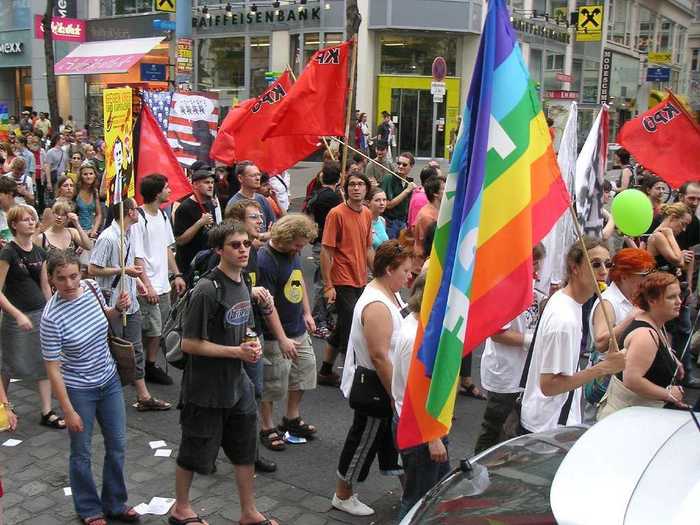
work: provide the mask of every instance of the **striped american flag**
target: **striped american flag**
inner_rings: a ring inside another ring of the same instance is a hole
[[[220,111],[217,94],[204,92],[175,92],[172,98],[168,120],[167,139],[180,163],[187,168],[198,159],[211,165],[209,151],[216,136]]]

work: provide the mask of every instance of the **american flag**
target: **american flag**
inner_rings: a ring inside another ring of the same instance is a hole
[[[149,107],[164,135],[167,136],[168,121],[173,93],[168,91],[142,90],[143,100]]]
[[[209,151],[216,136],[220,111],[217,94],[202,92],[175,92],[172,98],[168,122],[167,137],[169,143],[181,164],[188,167],[197,160],[210,164]]]

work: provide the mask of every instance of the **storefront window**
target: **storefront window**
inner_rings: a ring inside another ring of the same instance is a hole
[[[268,71],[270,58],[270,37],[251,37],[250,42],[250,81],[251,83],[250,96],[253,97],[260,95],[267,87],[267,82],[265,78],[265,72]]]
[[[610,13],[608,19],[609,40],[625,46],[630,45],[630,19],[631,5],[629,0],[613,0],[610,4]]]
[[[654,36],[656,14],[644,7],[640,6],[639,9],[639,34],[637,40],[637,49],[642,52],[646,52],[650,51],[650,43]]]
[[[610,87],[609,92],[610,96],[616,98],[629,99],[635,97],[638,85],[639,77],[639,60],[619,53],[613,53],[612,66],[610,76]]]
[[[452,76],[456,75],[457,38],[446,36],[417,36],[383,35],[381,42],[381,74],[406,74],[427,76],[431,75],[433,59],[438,56],[444,57],[447,65],[447,75]]]
[[[306,65],[311,58],[315,52],[321,49],[321,41],[319,33],[307,33],[303,35],[304,40],[303,51],[303,61],[302,68]]]
[[[102,16],[109,16],[126,15],[142,13],[148,13],[153,12],[153,0],[100,0],[100,10]]]
[[[230,91],[237,95],[245,95],[245,37],[232,37],[230,38],[215,38],[201,39],[197,41],[198,73],[198,83],[199,89],[210,89],[224,91]]]
[[[343,43],[343,33],[333,33],[329,32],[324,34],[324,38],[323,47],[327,47],[337,45]]]
[[[657,42],[656,51],[667,51],[671,50],[673,40],[673,36],[674,28],[675,24],[670,20],[664,17],[661,20],[660,30],[658,36]]]

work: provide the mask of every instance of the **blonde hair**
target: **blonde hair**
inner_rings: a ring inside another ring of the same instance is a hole
[[[660,210],[663,217],[671,217],[681,219],[685,215],[690,213],[688,207],[684,203],[678,202],[670,204],[665,204],[661,206]]]
[[[287,245],[291,243],[296,239],[303,238],[310,242],[314,240],[318,234],[318,228],[315,222],[309,216],[299,213],[290,213],[279,219],[273,226],[271,232],[271,240],[278,245]]]
[[[51,209],[54,215],[66,215],[73,212],[73,208],[71,203],[66,200],[61,199],[57,199],[53,205]]]
[[[27,214],[31,215],[38,223],[38,215],[35,209],[31,206],[24,204],[18,204],[14,206],[7,212],[6,219],[8,226],[13,236],[16,235],[16,231],[13,225],[15,222],[19,221]]]

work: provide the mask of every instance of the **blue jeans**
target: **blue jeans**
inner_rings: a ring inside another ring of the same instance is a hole
[[[72,405],[82,420],[84,428],[83,432],[69,432],[70,442],[69,477],[75,509],[80,518],[121,513],[127,509],[127,491],[124,476],[124,466],[126,443],[126,419],[123,394],[119,378],[116,373],[103,387],[83,389],[67,388],[67,392]],[[98,421],[104,438],[105,451],[102,492],[98,495],[91,468],[91,448],[92,436],[95,419]]]
[[[406,228],[407,224],[405,219],[393,219],[385,218],[386,222],[386,231],[389,239],[398,239],[401,231]]]

